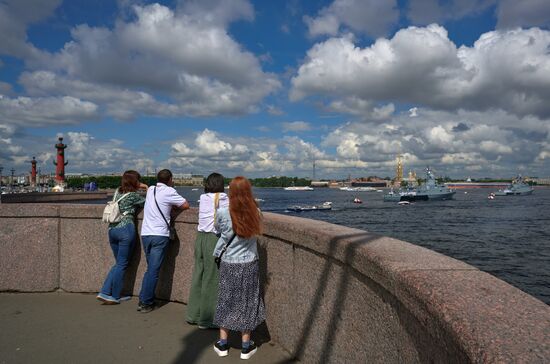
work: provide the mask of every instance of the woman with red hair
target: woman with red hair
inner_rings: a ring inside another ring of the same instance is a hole
[[[220,327],[220,338],[214,345],[214,349],[219,356],[227,356],[229,348],[227,341],[229,330],[242,332],[242,344],[241,359],[248,359],[257,352],[257,347],[250,339],[251,332],[265,320],[265,306],[260,295],[259,266],[257,244],[257,236],[262,233],[261,216],[253,196],[250,182],[244,177],[234,177],[230,184],[229,199],[229,206],[218,210],[216,218],[216,228],[221,234],[214,250],[214,256],[220,260],[218,295],[214,324]]]

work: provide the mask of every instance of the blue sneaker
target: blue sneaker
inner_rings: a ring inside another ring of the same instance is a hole
[[[103,302],[103,304],[108,305],[115,305],[120,303],[120,300],[114,298],[114,297],[101,293],[100,293],[95,297],[99,300]]]

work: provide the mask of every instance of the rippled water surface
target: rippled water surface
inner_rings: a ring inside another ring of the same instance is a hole
[[[430,249],[466,262],[500,278],[549,304],[550,300],[550,188],[538,188],[531,196],[507,196],[488,200],[488,189],[475,189],[457,192],[454,200],[446,201],[417,202],[408,206],[400,206],[393,202],[383,202],[383,193],[371,192],[346,192],[335,189],[317,189],[313,191],[285,191],[281,189],[262,188],[254,190],[256,197],[264,200],[261,204],[262,210],[310,218],[370,231],[404,240]],[[330,200],[333,204],[332,211],[286,212],[286,207],[297,204],[319,204]],[[202,190],[193,191],[189,188],[177,188],[194,206]],[[354,197],[360,198],[364,204],[352,204]]]

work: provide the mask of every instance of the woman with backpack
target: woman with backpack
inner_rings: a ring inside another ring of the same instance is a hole
[[[140,182],[140,177],[139,173],[133,170],[124,171],[121,182],[121,186],[115,190],[113,201],[117,202],[120,215],[115,219],[119,221],[109,223],[108,231],[109,242],[115,258],[115,263],[110,270],[101,289],[97,297],[103,304],[114,305],[131,297],[121,297],[123,286],[125,272],[135,245],[137,234],[136,235],[135,218],[136,212],[143,207],[146,199],[136,192],[141,189],[147,189],[146,185]]]
[[[227,341],[229,330],[241,332],[242,342],[241,359],[248,359],[257,352],[257,346],[250,340],[251,332],[265,320],[265,308],[260,293],[259,260],[257,245],[257,236],[262,233],[261,216],[253,196],[250,182],[244,177],[236,177],[230,182],[229,201],[229,208],[219,208],[216,218],[216,225],[221,234],[214,251],[214,255],[220,261],[218,298],[214,322],[220,329],[220,338],[214,345],[215,352],[220,356],[227,356],[229,348]]]
[[[186,321],[190,324],[198,324],[199,329],[218,328],[213,323],[214,315],[216,307],[218,286],[218,269],[212,256],[215,247],[218,240],[218,232],[214,226],[214,222],[218,208],[226,208],[229,204],[228,196],[224,192],[224,178],[221,174],[213,173],[206,178],[204,192],[200,197],[199,203],[198,230],[195,242],[194,257],[194,266],[188,305]]]

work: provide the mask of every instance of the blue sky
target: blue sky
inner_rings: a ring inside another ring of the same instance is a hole
[[[67,141],[68,172],[116,173],[131,168],[144,172],[167,167],[178,173],[209,173],[217,170],[229,176],[240,174],[254,177],[276,175],[310,176],[314,159],[319,177],[330,178],[371,175],[393,176],[396,154],[403,154],[406,172],[432,166],[437,174],[458,177],[510,177],[518,173],[534,176],[550,176],[550,3],[543,0],[462,0],[392,0],[272,1],[226,0],[119,1],[0,0],[0,165],[24,174],[30,167],[26,161],[36,155],[42,171],[53,171],[54,144],[59,134]]]

